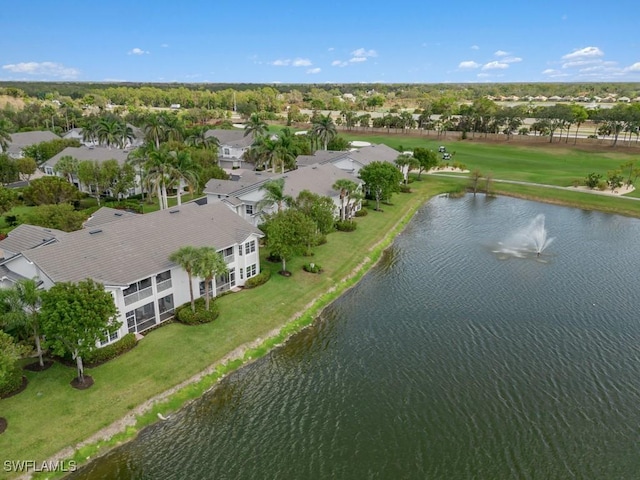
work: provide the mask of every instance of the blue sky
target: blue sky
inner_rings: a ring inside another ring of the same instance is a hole
[[[0,80],[275,83],[309,83],[574,82],[640,82],[640,37],[636,2],[621,0],[610,4],[588,0],[489,1],[363,1],[205,0],[164,1],[22,0],[0,10]]]

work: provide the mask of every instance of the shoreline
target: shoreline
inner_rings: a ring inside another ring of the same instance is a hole
[[[415,215],[418,210],[436,194],[431,194],[408,209],[382,238],[369,248],[361,262],[346,276],[340,280],[332,287],[315,298],[281,325],[268,332],[265,338],[259,338],[239,346],[211,365],[175,386],[147,400],[120,419],[94,433],[86,439],[76,444],[65,448],[45,460],[47,462],[64,462],[75,460],[79,468],[83,467],[117,447],[135,439],[144,428],[162,421],[164,417],[187,406],[215,388],[224,377],[249,365],[259,358],[283,345],[294,335],[302,331],[312,324],[322,312],[338,298],[358,284],[362,277],[378,264],[384,253]],[[163,404],[175,399],[189,387],[204,387],[195,397],[185,399],[176,407],[162,408]],[[21,480],[33,479],[33,472],[17,477]],[[153,420],[145,422],[143,416],[155,413]],[[89,450],[88,456],[83,452],[82,458],[77,458],[81,449]],[[274,344],[272,341],[283,335],[285,336]],[[54,475],[47,478],[59,478]]]

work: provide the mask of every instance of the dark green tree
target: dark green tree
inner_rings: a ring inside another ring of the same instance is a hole
[[[376,201],[376,210],[380,210],[380,201],[384,199],[389,200],[392,194],[400,191],[400,184],[403,180],[403,175],[395,166],[387,162],[375,161],[362,168],[359,173],[360,178],[365,182],[366,189]]]
[[[78,189],[62,178],[53,176],[46,176],[41,178],[33,180],[28,187],[25,188],[23,195],[25,202],[35,205],[54,204],[59,204],[71,202],[77,199],[79,195]]]
[[[435,151],[424,148],[419,147],[414,149],[413,156],[418,162],[419,165],[418,180],[420,180],[423,171],[428,172],[432,168],[436,168],[439,162],[437,155]]]
[[[270,251],[271,255],[279,257],[282,262],[282,274],[287,276],[286,263],[287,259],[291,258],[304,252],[313,243],[316,233],[316,226],[314,222],[303,213],[295,209],[287,209],[270,216],[268,220],[263,226],[266,233],[266,244]]]
[[[91,279],[87,279],[77,283],[67,282],[57,283],[43,294],[41,310],[42,328],[52,352],[57,355],[70,354],[76,362],[79,383],[83,384],[85,379],[82,358],[95,349],[98,342],[118,330],[120,324],[115,318],[118,312],[111,294],[104,290],[104,286]]]

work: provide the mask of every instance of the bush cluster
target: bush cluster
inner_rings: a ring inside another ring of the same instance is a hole
[[[129,333],[114,343],[94,350],[82,359],[87,365],[94,366],[104,363],[132,349],[137,343],[135,333]]]
[[[205,304],[205,299],[202,297],[195,300],[195,313],[191,308],[190,302],[179,307],[176,311],[176,317],[179,322],[188,325],[195,325],[209,323],[215,320],[219,315],[219,307],[212,298],[210,301],[210,309],[206,311]]]
[[[0,398],[12,393],[20,388],[22,384],[22,372],[20,368],[15,364],[14,367],[7,371],[4,376],[0,378]]]
[[[400,186],[400,192],[403,193],[411,193],[411,189],[409,185],[403,184],[401,185]]]
[[[308,263],[303,265],[303,270],[310,273],[321,273],[322,269],[320,265],[313,263]]]
[[[343,221],[340,221],[336,222],[336,228],[338,231],[349,232],[355,231],[357,227],[357,223],[351,220],[347,220]]]
[[[244,288],[254,288],[261,285],[265,283],[270,279],[271,273],[269,270],[262,270],[259,274],[255,276],[248,279],[245,283]]]
[[[368,215],[368,210],[363,208],[355,212],[355,217],[363,217]]]

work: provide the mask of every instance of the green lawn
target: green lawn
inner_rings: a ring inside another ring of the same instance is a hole
[[[366,217],[358,218],[358,229],[351,233],[336,232],[328,235],[328,243],[316,248],[313,258],[297,258],[287,262],[288,269],[295,273],[288,279],[275,273],[281,266],[263,261],[261,267],[273,270],[272,278],[265,286],[218,298],[222,314],[214,323],[195,327],[170,324],[151,332],[135,349],[117,359],[87,372],[96,382],[92,388],[82,391],[73,390],[68,384],[75,375],[75,369],[56,364],[51,370],[39,373],[25,372],[30,382],[25,391],[11,398],[0,401],[0,415],[8,419],[9,429],[0,436],[0,450],[4,459],[44,459],[67,447],[87,438],[102,428],[123,417],[137,406],[218,362],[228,353],[267,334],[291,321],[293,316],[353,272],[377,243],[396,234],[399,222],[404,221],[429,197],[444,192],[461,190],[469,180],[432,175],[412,183],[413,194],[394,194],[392,205],[383,205],[384,213],[372,211]],[[583,178],[590,171],[605,172],[633,158],[633,155],[589,153],[555,149],[513,147],[506,145],[486,145],[469,142],[452,142],[446,144],[450,151],[457,151],[455,160],[501,179],[569,186],[573,180]],[[640,202],[574,191],[494,182],[496,193],[636,216],[640,216]],[[411,137],[369,137],[358,135],[355,139],[411,148],[416,146],[437,147],[437,142]],[[322,265],[324,273],[315,275],[302,272],[301,265],[310,261]],[[171,405],[180,406],[180,400]]]

